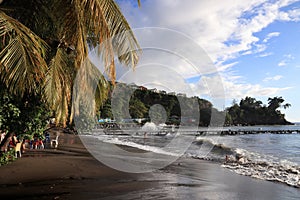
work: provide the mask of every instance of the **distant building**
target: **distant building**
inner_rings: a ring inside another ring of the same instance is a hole
[[[135,83],[131,83],[129,84],[130,88],[135,89],[139,89],[139,85],[138,87]]]
[[[158,90],[155,88],[149,90],[153,92],[155,93],[158,93]]]
[[[162,94],[167,94],[166,91],[162,90],[160,90],[159,93]]]
[[[147,88],[143,86],[139,86],[139,89],[142,90],[147,90]]]
[[[176,95],[176,93],[174,92],[169,92],[168,95]]]
[[[186,94],[184,93],[178,93],[177,96],[184,97],[186,97]]]

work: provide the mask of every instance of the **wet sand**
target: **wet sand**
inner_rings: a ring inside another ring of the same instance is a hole
[[[91,156],[82,144],[78,136],[63,134],[60,137],[60,143],[58,149],[31,150],[26,152],[23,157],[8,165],[0,167],[0,193],[1,199],[9,198],[10,199],[300,199],[300,190],[296,188],[291,187],[278,183],[269,182],[242,176],[221,167],[217,164],[211,162],[185,158],[181,158],[166,168],[149,173],[138,174],[121,172],[107,167]]]

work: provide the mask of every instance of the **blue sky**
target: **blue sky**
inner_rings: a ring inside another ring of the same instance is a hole
[[[234,99],[239,100],[247,96],[251,96],[261,100],[267,104],[267,97],[282,96],[292,107],[283,111],[289,121],[300,121],[300,76],[300,0],[280,0],[276,1],[260,0],[245,0],[240,1],[230,0],[158,0],[143,0],[141,9],[136,7],[136,1],[118,0],[119,5],[132,28],[155,27],[168,28],[184,34],[192,39],[207,53],[217,70],[219,78],[215,80],[214,73],[207,76],[190,71],[187,65],[185,68],[183,63],[169,59],[169,63],[182,75],[186,82],[197,96],[210,98],[202,82],[222,83],[225,93],[223,106],[229,106]],[[170,78],[168,71],[161,71],[159,80],[153,80],[158,86],[160,80]],[[147,40],[141,35],[137,35],[138,40]],[[177,92],[188,92],[178,88]],[[156,40],[163,40],[163,38],[156,38]],[[135,82],[142,84],[140,80]],[[167,90],[166,86],[161,88]],[[147,83],[152,81],[147,79]]]

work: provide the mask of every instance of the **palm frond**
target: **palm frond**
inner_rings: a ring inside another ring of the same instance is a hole
[[[104,77],[88,59],[89,45],[93,47],[99,47],[98,52],[101,57],[107,73],[112,81],[116,80],[115,58],[118,58],[121,63],[132,67],[136,66],[139,56],[139,46],[128,23],[114,0],[69,0],[65,1],[57,0],[53,0],[44,4],[44,1],[29,1],[33,4],[39,2],[34,7],[33,16],[26,14],[26,20],[21,20],[24,16],[17,11],[12,12],[11,16],[15,17],[23,22],[38,33],[39,36],[44,37],[51,47],[51,51],[47,52],[47,44],[35,34],[18,21],[0,11],[0,79],[10,86],[11,91],[24,92],[26,89],[31,91],[40,86],[44,86],[45,92],[45,97],[56,114],[57,121],[61,122],[65,125],[68,117],[72,91],[74,74],[78,71],[79,82],[83,83],[76,89],[80,90],[78,94],[84,96],[81,92],[86,91],[96,96],[96,101],[93,105],[95,108],[103,102],[107,97],[107,83]],[[13,8],[17,7],[22,10],[27,10],[20,5],[27,4],[23,1],[7,1],[9,5]],[[76,102],[82,101],[88,102],[88,99],[81,99],[75,95],[72,99]],[[66,55],[66,49],[72,46],[72,55]],[[38,19],[38,15],[43,15],[43,24]],[[91,84],[96,84],[96,88],[92,89],[88,87]],[[74,109],[72,109],[70,118],[72,119],[74,115]],[[45,6],[40,9],[39,5]],[[140,7],[140,0],[138,0],[138,4]],[[50,65],[47,67],[46,61]],[[49,32],[53,27],[53,31]],[[48,57],[46,60],[46,52]]]
[[[70,105],[71,100],[72,78],[72,72],[67,64],[67,57],[62,49],[58,49],[55,56],[51,61],[49,67],[49,71],[47,72],[45,84],[44,88],[45,92],[45,97],[50,105],[52,110],[55,112],[56,118],[56,122],[64,125],[65,127],[69,111],[68,110],[68,105]]]
[[[88,28],[89,38],[91,42],[90,44],[93,46],[99,45],[98,53],[101,57],[107,72],[113,83],[115,80],[115,67],[114,58],[117,57],[121,63],[123,63],[128,66],[135,67],[137,63],[139,56],[139,50],[140,48],[130,26],[125,18],[121,12],[117,4],[112,0],[86,0],[81,2],[85,9],[85,13],[84,17]]]
[[[66,13],[62,12],[63,14],[60,26],[61,28],[60,38],[65,41],[67,45],[71,45],[75,47],[76,55],[76,66],[77,70],[88,54],[88,44],[94,47],[99,46],[98,52],[101,57],[107,73],[113,82],[115,79],[115,67],[114,58],[117,57],[121,63],[134,67],[137,63],[139,55],[139,46],[129,25],[116,3],[112,0],[72,0],[70,5],[66,8],[65,8],[63,1],[55,0],[56,4],[55,8],[64,8]]]
[[[40,84],[45,76],[47,65],[45,61],[46,54],[47,48],[47,44],[40,38],[36,35],[29,29],[21,23],[5,14],[3,11],[0,11],[0,78],[7,86],[11,92],[23,94],[26,90],[27,91],[33,92]]]
[[[91,61],[87,59],[77,73],[77,75],[74,84],[73,89],[72,102],[73,100],[72,108],[71,121],[74,116],[86,115],[90,116],[94,116],[97,110],[108,97],[108,83],[105,78],[100,72],[97,67],[93,65]]]
[[[118,58],[120,62],[128,66],[135,67],[138,61],[140,50],[138,43],[132,31],[130,26],[121,11],[117,4],[113,1],[98,0],[102,2],[103,11],[106,15],[106,19],[108,23],[111,30],[111,34],[113,49],[115,54]],[[101,50],[105,53],[105,48]]]

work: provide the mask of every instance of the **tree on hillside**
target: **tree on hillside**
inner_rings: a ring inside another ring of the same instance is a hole
[[[289,103],[282,105],[284,101],[283,97],[278,97],[268,98],[268,106],[262,104],[262,102],[251,97],[246,97],[240,100],[240,104],[234,103],[231,107],[227,108],[227,123],[236,125],[239,124],[248,125],[271,124],[291,124],[285,120],[284,115],[278,109],[282,107],[287,108],[291,106]]]
[[[267,110],[269,114],[270,117],[271,115],[271,118],[277,117],[279,119],[276,121],[281,121],[285,122],[286,120],[284,118],[285,115],[280,112],[279,108],[283,108],[285,109],[291,106],[289,103],[283,104],[285,100],[281,97],[274,97],[272,98],[268,98],[268,105]],[[273,121],[275,121],[274,119]]]
[[[268,98],[268,109],[272,111],[276,111],[277,109],[282,107],[283,108],[285,109],[290,107],[292,105],[288,103],[287,103],[283,105],[282,104],[285,100],[281,97],[274,97],[272,98]]]
[[[236,103],[234,103],[231,107],[227,109],[227,112],[230,117],[227,117],[231,120],[227,123],[232,124],[239,124],[241,120],[240,118],[241,116],[241,110],[238,104]]]
[[[243,122],[241,123],[252,124],[256,124],[258,120],[259,121],[261,116],[260,113],[262,106],[262,102],[251,97],[246,96],[248,97],[246,97],[240,101],[240,107],[241,111],[240,114],[240,120]]]
[[[132,99],[130,102],[129,109],[131,110],[129,110],[131,118],[143,118],[146,114],[148,111],[148,110],[144,104],[138,99]]]
[[[108,75],[113,83],[116,76],[114,58],[117,57],[120,62],[130,66],[134,67],[138,61],[139,47],[130,27],[116,3],[112,0],[51,0],[47,1],[39,0],[16,0],[12,1],[4,0],[0,5],[0,80],[8,89],[10,93],[16,94],[22,96],[27,93],[41,93],[56,116],[56,122],[66,125],[70,113],[71,96],[72,92],[74,78],[78,70],[83,68],[85,75],[81,78],[89,78],[100,79],[98,86],[98,90],[103,92],[97,97],[103,102],[107,95],[104,95],[107,84],[104,84],[104,77],[100,74],[93,74],[95,68],[87,58],[89,47],[97,47]],[[82,65],[86,59],[88,64]],[[85,89],[84,84],[81,88]],[[113,36],[114,40],[110,40]]]

